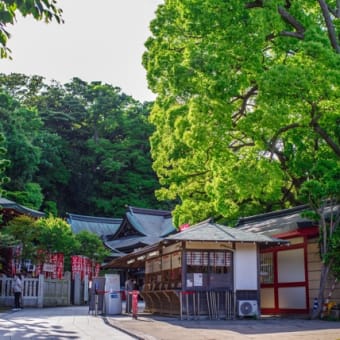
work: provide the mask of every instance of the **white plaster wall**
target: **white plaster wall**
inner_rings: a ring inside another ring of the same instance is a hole
[[[248,243],[237,243],[236,246],[236,250],[234,253],[234,274],[235,290],[258,290],[258,270],[257,249],[257,245]]]

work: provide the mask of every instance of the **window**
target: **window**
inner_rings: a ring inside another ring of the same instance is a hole
[[[207,289],[216,288],[232,288],[232,251],[187,251],[186,254],[186,288],[203,288]]]
[[[265,284],[267,283],[268,284],[273,283],[274,278],[273,273],[273,253],[269,252],[267,253],[261,253],[260,256],[260,282]]]

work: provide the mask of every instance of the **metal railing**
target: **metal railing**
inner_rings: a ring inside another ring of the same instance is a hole
[[[206,290],[194,291],[166,290],[158,290],[156,291],[142,291],[141,295],[145,303],[145,311],[153,313],[169,315],[175,315],[179,316],[181,320],[186,319],[188,320],[193,319],[207,318],[212,319],[231,319],[235,318],[235,308],[234,293],[230,290]]]

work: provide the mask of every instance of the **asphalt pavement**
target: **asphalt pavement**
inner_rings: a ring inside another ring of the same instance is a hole
[[[256,339],[257,340],[328,340],[340,340],[340,322],[335,322],[316,320],[269,318],[265,318],[257,320],[252,319],[232,320],[180,320],[179,318],[139,315],[137,320],[123,315],[124,316],[107,317],[109,323],[116,328],[124,331],[141,339],[148,340],[242,340]]]
[[[101,340],[106,339],[129,340],[136,338],[121,331],[109,325],[103,317],[89,314],[87,306],[73,306],[69,307],[43,308],[27,308],[17,311],[10,310],[0,313],[0,340],[22,340],[31,339],[42,340],[46,339],[53,340],[76,339],[87,340]]]
[[[144,313],[141,308],[136,320],[130,314],[106,315],[94,315],[88,312],[88,306],[73,306],[69,307],[43,308],[27,308],[14,312],[9,310],[0,314],[0,340],[44,339],[61,340],[67,339],[102,340],[108,339],[127,340],[133,339],[154,340],[244,340],[254,339],[259,340],[277,339],[292,340],[340,340],[340,321],[332,321],[310,320],[298,318],[282,318],[264,317],[260,319],[216,320],[203,319],[197,320],[181,320],[177,317],[166,317],[154,316]]]

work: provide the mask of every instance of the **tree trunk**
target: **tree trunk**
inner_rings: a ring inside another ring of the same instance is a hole
[[[312,320],[316,319],[320,317],[323,311],[325,301],[325,297],[324,294],[330,270],[330,263],[326,265],[327,264],[322,264],[321,272],[319,290],[317,299],[318,301],[318,308],[312,311],[311,318]]]

